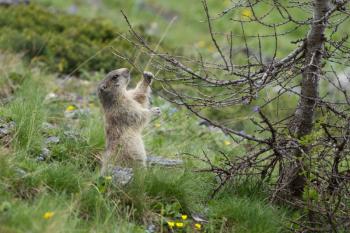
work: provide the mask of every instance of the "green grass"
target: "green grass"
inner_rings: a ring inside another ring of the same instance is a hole
[[[40,128],[46,116],[43,104],[43,100],[44,96],[43,88],[38,81],[33,81],[29,74],[16,94],[16,100],[11,102],[8,107],[7,111],[9,116],[16,124],[16,133],[15,144],[21,149],[27,151],[30,149],[37,148],[40,144],[41,139],[42,141],[42,136],[40,133]]]
[[[16,126],[7,139],[0,139],[0,232],[66,232],[70,233],[83,232],[143,232],[151,224],[155,225],[158,232],[167,232],[166,222],[177,218],[182,214],[198,213],[208,217],[209,223],[202,226],[208,232],[282,232],[288,212],[266,202],[265,195],[255,195],[262,190],[252,186],[233,186],[224,190],[212,200],[210,196],[216,184],[215,178],[209,174],[194,172],[199,168],[203,168],[204,164],[188,154],[203,156],[203,150],[217,163],[221,163],[216,151],[220,149],[232,156],[244,152],[244,148],[238,147],[219,131],[210,131],[202,125],[185,110],[171,105],[158,98],[154,98],[153,104],[161,107],[164,115],[152,122],[145,132],[145,144],[149,154],[182,159],[186,162],[183,167],[173,168],[154,167],[135,171],[134,181],[125,187],[119,187],[111,184],[109,180],[99,176],[99,168],[97,160],[104,148],[104,137],[102,116],[93,88],[99,78],[93,77],[82,86],[80,80],[72,79],[63,88],[57,85],[57,81],[51,74],[28,68],[4,71],[4,75],[12,77],[9,72],[24,76],[24,80],[17,84],[12,100],[0,105],[1,117],[8,121],[16,121]],[[91,113],[72,119],[63,117],[66,107],[73,104],[80,108],[89,107]],[[79,93],[84,96],[82,102],[67,99],[45,100],[46,94],[54,92],[64,97],[72,92]],[[41,150],[45,146],[52,152],[44,161],[38,160]],[[60,137],[59,143],[45,145],[45,139],[50,136]],[[20,59],[9,59],[14,55],[7,54],[9,60],[16,61],[11,66],[24,67]],[[43,122],[49,122],[55,126],[49,129],[43,127]],[[186,226],[187,232],[193,232],[190,219]],[[50,220],[43,217],[46,212],[54,212]],[[7,88],[7,81],[0,88]],[[11,83],[15,81],[10,78]]]
[[[257,200],[253,200],[249,198],[241,198],[233,196],[234,197],[228,197],[218,200],[214,200],[209,203],[210,209],[210,216],[216,224],[222,228],[220,229],[226,229],[227,232],[243,232],[259,233],[282,232],[283,228],[283,223],[282,221],[284,213],[268,205],[261,201]]]
[[[61,10],[68,11],[72,6],[76,6],[76,14],[89,18],[94,18],[103,17],[108,18],[123,31],[127,31],[127,25],[120,11],[121,9],[126,13],[133,25],[138,26],[153,34],[162,35],[168,26],[172,18],[176,16],[176,20],[167,34],[163,44],[172,47],[177,48],[179,54],[187,54],[192,56],[199,53],[211,57],[212,53],[215,49],[208,32],[208,26],[206,22],[206,18],[201,1],[193,2],[190,4],[185,0],[172,1],[162,0],[136,0],[124,1],[102,0],[98,5],[92,6],[83,1],[75,0],[62,1],[48,0],[36,0],[40,3]],[[233,43],[235,48],[244,48],[244,42],[240,23],[229,20],[232,19],[242,19],[242,13],[248,9],[242,7],[231,12],[223,17],[212,22],[215,32],[228,33],[232,31],[234,35],[234,39]],[[308,28],[305,26],[293,31],[292,33],[282,36],[278,40],[278,48],[277,55],[282,56],[287,54],[296,46],[289,41],[294,41],[306,35]],[[231,0],[224,0],[220,1],[212,0],[207,0],[211,17],[215,17],[233,4]],[[245,34],[249,36],[258,34],[263,35],[269,35],[274,34],[273,28],[268,28],[255,23],[248,23],[244,25]],[[274,52],[274,48],[275,42],[274,38],[263,38],[262,45],[266,56],[272,56]],[[257,8],[255,13],[259,16],[265,15],[269,10],[271,6],[268,2],[261,2]],[[290,10],[294,17],[303,20],[309,16],[305,9],[294,8]],[[218,35],[216,39],[225,51],[229,47],[226,36]],[[263,19],[269,22],[283,21],[275,10],[270,16]],[[277,28],[277,33],[281,33],[294,29],[293,24],[287,24],[282,27]],[[258,39],[248,39],[248,43],[258,49]],[[246,56],[242,52],[241,57]]]
[[[158,39],[170,22],[163,15],[175,13],[178,17],[162,44],[177,49],[177,53],[193,55],[199,53],[208,54],[214,49],[207,34],[207,25],[201,21],[205,18],[199,2],[190,4],[186,1],[144,1],[150,8],[143,8],[140,1],[119,1],[103,0],[100,7],[92,7],[85,1],[72,0],[64,1],[38,0],[34,2],[51,7],[50,11],[35,4],[31,12],[25,7],[23,17],[16,18],[22,8],[14,10],[1,8],[0,30],[4,32],[0,37],[0,47],[13,52],[23,52],[22,56],[1,52],[0,59],[0,76],[0,97],[7,97],[0,100],[0,118],[7,122],[14,121],[16,126],[9,136],[0,139],[0,233],[38,232],[69,233],[102,232],[133,233],[144,232],[149,225],[155,225],[157,232],[169,232],[166,222],[170,220],[178,221],[181,214],[202,214],[210,221],[202,226],[205,232],[216,233],[242,232],[261,233],[284,232],[292,211],[268,202],[269,191],[266,186],[255,181],[228,184],[213,199],[211,195],[218,182],[211,174],[195,172],[206,165],[195,157],[202,158],[205,152],[216,165],[223,162],[218,150],[232,157],[245,154],[246,148],[238,145],[220,131],[210,130],[198,122],[188,111],[170,104],[155,95],[152,103],[162,109],[162,116],[152,121],[145,131],[144,140],[148,154],[185,160],[184,167],[170,168],[155,167],[135,171],[134,181],[124,187],[115,186],[105,177],[100,177],[98,159],[104,149],[103,119],[95,91],[96,84],[105,74],[101,69],[124,65],[107,51],[96,58],[98,62],[87,63],[78,70],[84,81],[73,78],[62,83],[56,77],[75,69],[107,43],[98,40],[105,36],[111,41],[114,28],[123,31],[127,29],[119,10],[123,8],[138,29],[146,34],[152,23],[158,23],[154,34]],[[246,121],[253,116],[249,108],[234,108],[230,114],[236,116],[227,123],[239,130],[253,130],[252,125]],[[64,117],[65,109],[71,105],[83,110],[89,109],[89,113],[74,119]],[[230,1],[211,1],[209,2],[212,16],[229,6]],[[270,33],[250,24],[245,33]],[[44,161],[38,160],[44,146],[52,152]],[[77,5],[77,17],[61,12],[67,11],[72,4]],[[288,53],[293,45],[282,43],[279,56]],[[215,22],[216,29],[223,30],[227,25],[227,18]],[[60,137],[59,143],[46,145],[45,140],[50,136]],[[288,36],[288,40],[299,39],[305,28]],[[232,23],[230,27],[236,35],[241,34],[240,25]],[[268,53],[272,53],[272,41],[265,41],[263,45]],[[183,232],[194,232],[190,218]],[[56,93],[60,97],[51,101],[45,98],[50,93]],[[43,217],[47,211],[55,213],[49,220]],[[238,47],[243,44],[242,38],[236,37],[235,42]],[[241,12],[237,11],[226,17],[240,17]],[[46,121],[55,127],[48,129],[42,126]],[[120,48],[129,50],[129,45],[119,44]],[[29,18],[44,19],[36,22],[24,19]],[[25,62],[29,55],[33,59],[31,63]],[[78,33],[71,28],[71,24],[76,30],[80,24]],[[219,38],[219,43],[224,43],[225,38]],[[60,17],[59,22],[50,16]],[[45,50],[39,49],[41,45],[45,44]],[[263,13],[266,9],[262,7],[259,11]],[[141,57],[141,63],[148,61]],[[71,97],[72,93],[81,98]],[[60,60],[62,55],[67,62]],[[110,63],[103,63],[106,58]],[[101,27],[105,30],[95,30]],[[291,109],[286,109],[286,115]]]

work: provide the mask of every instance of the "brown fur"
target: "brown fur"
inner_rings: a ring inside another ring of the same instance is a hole
[[[130,73],[126,68],[122,68],[110,72],[102,82],[98,85],[98,95],[104,111],[105,117],[106,149],[102,159],[102,166],[101,173],[104,174],[109,166],[113,166],[117,164],[123,166],[131,166],[137,162],[145,166],[146,158],[146,153],[142,138],[142,130],[147,125],[150,120],[152,115],[156,115],[160,113],[159,108],[150,108],[149,98],[150,94],[150,87],[153,76],[150,72],[145,72],[142,80],[137,85],[135,89],[127,90],[127,87],[130,80]]]

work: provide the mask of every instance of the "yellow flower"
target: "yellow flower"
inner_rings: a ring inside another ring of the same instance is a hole
[[[76,107],[72,105],[71,105],[67,107],[66,110],[68,112],[70,112],[76,109]]]
[[[64,69],[65,67],[65,60],[61,59],[58,65],[58,69],[61,73]]]
[[[201,226],[202,228],[201,224],[197,223],[193,226],[195,226],[195,229],[200,230],[201,230]]]
[[[160,128],[161,126],[161,124],[160,123],[156,123],[153,125],[157,128]]]
[[[177,222],[175,223],[176,227],[181,228],[184,226],[184,223],[180,222]]]
[[[188,216],[187,215],[183,215],[180,217],[184,220],[186,220]]]
[[[253,15],[251,10],[249,9],[244,9],[243,11],[242,9],[241,15],[242,17],[246,17],[249,18]]]
[[[227,145],[231,145],[231,142],[227,140],[224,140],[224,145],[229,146]]]
[[[169,227],[169,228],[173,228],[175,226],[175,222],[170,221],[168,222],[167,223]]]
[[[109,181],[112,180],[112,176],[105,176],[104,179]]]
[[[43,216],[43,218],[47,220],[53,217],[55,213],[50,211],[49,212],[45,212]]]
[[[213,46],[209,46],[208,49],[209,52],[215,52],[216,50],[217,49]]]
[[[204,48],[206,46],[206,42],[202,40],[200,41],[198,41],[195,46],[198,48]]]

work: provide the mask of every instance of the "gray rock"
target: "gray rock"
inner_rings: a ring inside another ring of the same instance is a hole
[[[112,172],[113,183],[117,184],[118,185],[125,185],[127,184],[132,180],[133,176],[133,169],[131,168],[126,168],[117,166],[117,167],[114,168]]]
[[[42,125],[42,128],[45,130],[49,130],[57,128],[52,124],[47,122],[46,122],[45,121]]]
[[[69,131],[64,131],[64,135],[68,138],[72,139],[73,140],[79,140],[77,139],[81,138],[81,136],[78,131],[74,130],[67,130]]]
[[[20,4],[25,3],[23,4],[28,4],[31,2],[28,0],[0,0],[0,5],[11,5]]]
[[[44,147],[43,149],[42,147],[42,152],[40,154],[37,158],[37,161],[44,161],[50,156],[51,152],[48,148]]]
[[[48,157],[51,153],[51,151],[47,148],[43,148],[42,150],[42,154],[44,157]]]
[[[27,172],[20,168],[16,168],[15,171],[18,175],[22,177],[27,175]]]
[[[38,156],[37,159],[37,161],[45,161],[45,157],[41,156]]]
[[[192,215],[191,213],[191,217],[192,217],[194,221],[204,223],[208,223],[208,221],[206,217],[205,217],[201,214],[197,213],[193,213]]]
[[[50,93],[48,93],[45,97],[45,101],[47,101],[45,102],[54,100],[58,99],[58,95],[52,92]]]
[[[0,127],[0,137],[2,137],[8,135],[10,131],[9,130],[9,129],[4,127]]]
[[[8,123],[6,123],[2,121],[0,121],[0,138],[5,136],[9,134],[15,127],[16,126],[15,122],[12,121]]]
[[[51,136],[47,138],[45,142],[47,144],[55,144],[59,143],[60,139],[60,138],[55,136]]]
[[[156,231],[156,226],[153,224],[149,224],[147,227],[146,231],[144,232],[149,233],[155,233]]]
[[[170,166],[175,166],[182,165],[183,163],[183,161],[179,159],[169,159],[161,157],[155,156],[149,156],[148,155],[147,160],[148,165],[153,165]]]
[[[15,128],[16,124],[14,121],[12,121],[8,123],[9,128],[11,129]]]
[[[112,175],[113,183],[119,185],[126,185],[131,182],[132,179],[134,174],[133,173],[133,169],[131,168],[121,167],[117,166],[112,169]],[[168,159],[160,157],[152,156],[148,156],[147,161],[148,165],[152,165],[171,166],[175,166],[183,164],[183,161],[178,159]]]

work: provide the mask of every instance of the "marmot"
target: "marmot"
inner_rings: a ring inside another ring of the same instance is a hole
[[[143,79],[137,85],[135,89],[127,90],[130,79],[130,74],[129,70],[125,68],[121,68],[108,73],[104,80],[98,86],[98,96],[104,110],[106,143],[106,149],[102,158],[102,165],[101,174],[105,174],[109,166],[119,165],[124,166],[132,166],[136,162],[146,165],[146,153],[142,137],[142,130],[149,122],[152,115],[160,115],[160,108],[150,108],[149,98],[151,90],[150,87],[153,77],[153,73],[147,72],[143,72]]]

